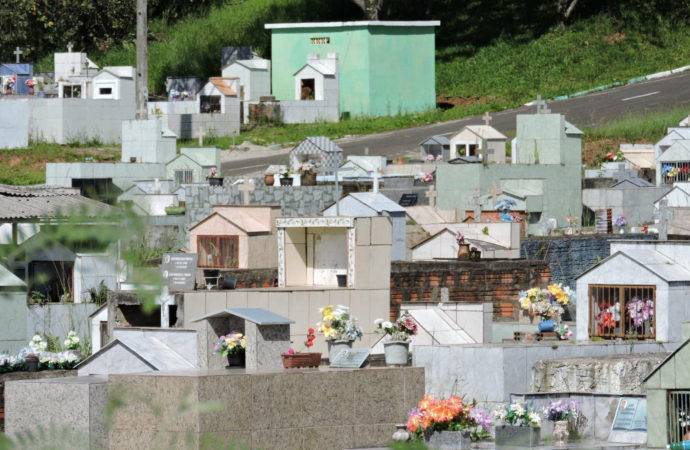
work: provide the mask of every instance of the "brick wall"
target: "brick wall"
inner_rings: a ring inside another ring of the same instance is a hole
[[[576,277],[592,266],[610,255],[610,240],[630,239],[647,240],[655,240],[657,235],[639,234],[607,234],[605,235],[587,235],[565,236],[535,237],[522,238],[521,247],[521,257],[533,260],[541,260],[547,262],[551,271],[551,276],[554,282],[561,282],[574,289]]]
[[[550,267],[546,261],[521,260],[517,261],[504,260],[471,262],[460,261],[406,262],[393,262],[391,269],[391,319],[399,315],[401,302],[441,302],[445,287],[448,293],[448,302],[493,302],[495,306],[494,311],[497,318],[515,319],[517,312],[517,303],[520,291],[536,285],[541,286],[551,281]]]

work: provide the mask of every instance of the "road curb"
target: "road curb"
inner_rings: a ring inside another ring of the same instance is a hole
[[[564,100],[602,91],[616,87],[633,84],[644,81],[661,78],[690,70],[690,65],[687,65],[674,69],[655,73],[630,79],[625,82],[615,82],[570,94],[558,96],[552,99],[544,100],[550,102]],[[533,106],[536,101],[532,101],[524,104],[523,106]]]

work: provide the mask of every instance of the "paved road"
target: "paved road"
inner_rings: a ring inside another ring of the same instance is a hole
[[[567,120],[579,127],[584,127],[608,121],[632,113],[643,113],[676,107],[690,107],[690,72],[684,72],[667,77],[638,83],[570,99],[549,103],[548,107],[554,112],[565,114]],[[464,125],[482,123],[478,115],[466,118],[425,126],[341,139],[336,141],[343,149],[346,155],[363,154],[365,146],[369,148],[369,154],[380,154],[390,157],[410,152],[423,140],[432,135],[439,134],[448,134],[459,130]],[[285,155],[277,157],[247,159],[240,162],[224,163],[222,169],[224,175],[237,175],[262,170],[270,164],[284,164],[287,159]],[[515,128],[515,118],[517,114],[531,113],[537,110],[535,106],[526,107],[494,113],[491,125],[503,132],[512,132]]]

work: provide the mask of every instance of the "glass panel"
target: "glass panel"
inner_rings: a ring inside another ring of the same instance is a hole
[[[215,267],[217,259],[218,254],[218,250],[215,237],[203,237],[199,236],[198,239],[198,265],[201,267]]]
[[[220,238],[220,245],[221,267],[231,268],[238,267],[238,236],[231,236],[229,237],[224,237]]]

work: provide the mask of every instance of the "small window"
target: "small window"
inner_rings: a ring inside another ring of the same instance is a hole
[[[99,95],[112,95],[112,88],[110,87],[103,87],[99,88]]]
[[[312,44],[318,45],[329,44],[330,44],[330,38],[328,37],[314,37],[310,38]]]
[[[77,85],[64,85],[63,88],[63,98],[80,98],[81,96],[81,86]]]
[[[669,435],[668,440],[669,443],[690,440],[690,391],[668,391],[668,421],[669,425],[668,430]]]
[[[590,336],[612,339],[618,338],[639,339],[655,339],[655,321],[656,307],[654,286],[626,286],[604,285],[589,285],[590,322]]]
[[[175,169],[174,172],[174,178],[175,188],[183,184],[189,184],[193,183],[193,169]]]
[[[200,113],[221,113],[221,96],[216,95],[210,96],[206,96],[202,95],[200,98]]]
[[[314,96],[315,80],[313,79],[302,79],[301,81],[300,100],[314,100]]]
[[[238,267],[238,259],[239,255],[238,248],[238,236],[197,236],[198,267],[227,268],[234,268]]]

